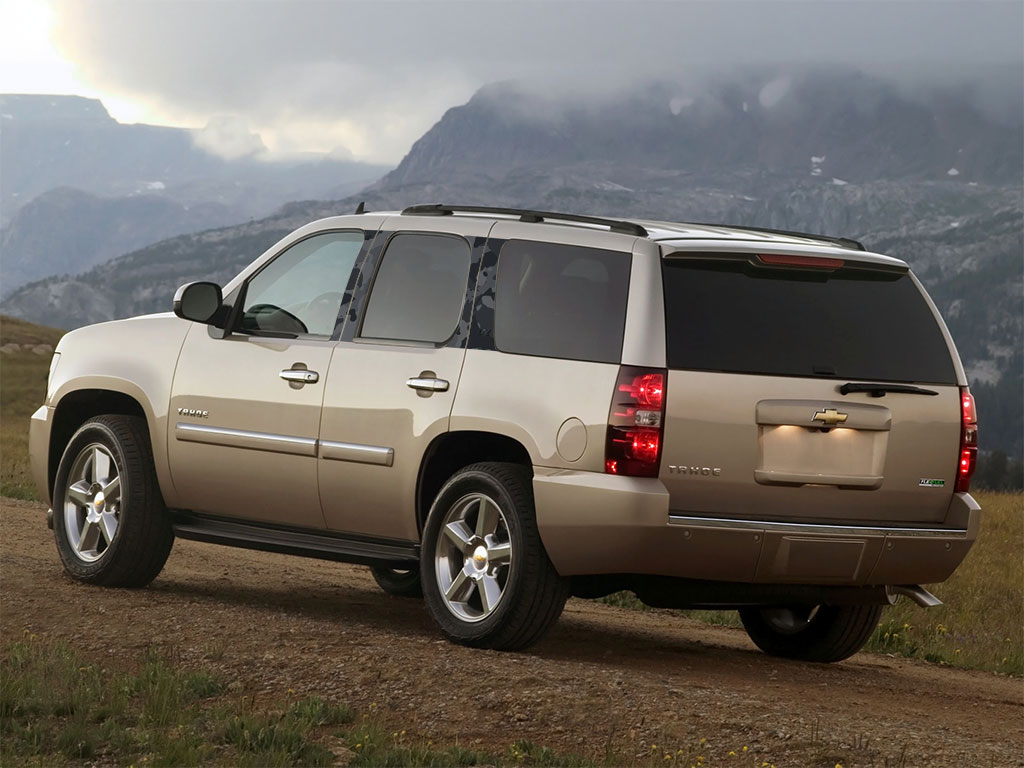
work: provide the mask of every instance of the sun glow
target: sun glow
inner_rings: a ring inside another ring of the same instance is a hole
[[[42,93],[65,94],[81,93],[83,88],[76,78],[74,65],[62,57],[54,47],[51,37],[54,21],[54,12],[48,4],[34,0],[0,0],[0,93]]]

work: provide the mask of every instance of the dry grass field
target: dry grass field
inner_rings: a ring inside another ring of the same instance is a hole
[[[52,350],[65,332],[36,325],[6,316],[0,316],[0,495],[22,499],[37,498],[29,473],[27,432],[29,416],[41,405],[45,393],[46,381],[51,355],[46,349]]]

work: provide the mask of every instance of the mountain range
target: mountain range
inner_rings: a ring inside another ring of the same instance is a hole
[[[853,237],[872,249],[906,259],[928,288],[949,325],[978,395],[986,446],[1021,457],[1024,317],[1024,120],[986,110],[967,88],[908,93],[895,85],[852,71],[738,77],[695,89],[658,81],[615,94],[578,96],[506,83],[482,88],[467,104],[450,109],[413,147],[397,167],[361,192],[332,202],[297,202],[245,224],[175,237],[135,251],[71,277],[50,278],[24,287],[0,304],[2,311],[39,322],[66,327],[168,308],[175,287],[192,278],[225,281],[291,229],[318,217],[351,212],[360,200],[370,209],[397,209],[413,203],[442,202],[525,207],[613,216],[771,227]]]
[[[204,148],[202,131],[137,124],[127,125],[113,120],[100,101],[72,96],[0,95],[0,247],[3,259],[1,291],[5,294],[27,282],[56,274],[78,272],[120,254],[170,236],[262,217],[291,200],[345,196],[380,177],[389,168],[314,154],[271,161],[255,136],[253,149],[245,154],[228,160]]]

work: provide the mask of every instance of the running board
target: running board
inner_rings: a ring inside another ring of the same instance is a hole
[[[173,527],[175,535],[180,538],[236,547],[284,554],[365,565],[384,565],[399,568],[418,568],[419,544],[394,540],[341,535],[316,531],[298,530],[197,515],[186,514],[174,520]]]

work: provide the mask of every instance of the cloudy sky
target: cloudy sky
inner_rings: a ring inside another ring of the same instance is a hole
[[[149,122],[198,128],[209,126],[207,141],[224,151],[250,149],[259,139],[273,152],[326,151],[392,164],[451,106],[465,102],[480,85],[497,80],[518,79],[589,90],[653,76],[685,79],[742,65],[839,63],[907,79],[926,75],[940,81],[970,78],[990,67],[1020,67],[1024,52],[1024,0],[933,0],[817,1],[589,2],[361,2],[282,0],[0,0],[0,93],[73,93],[101,98],[114,116],[124,122]]]

